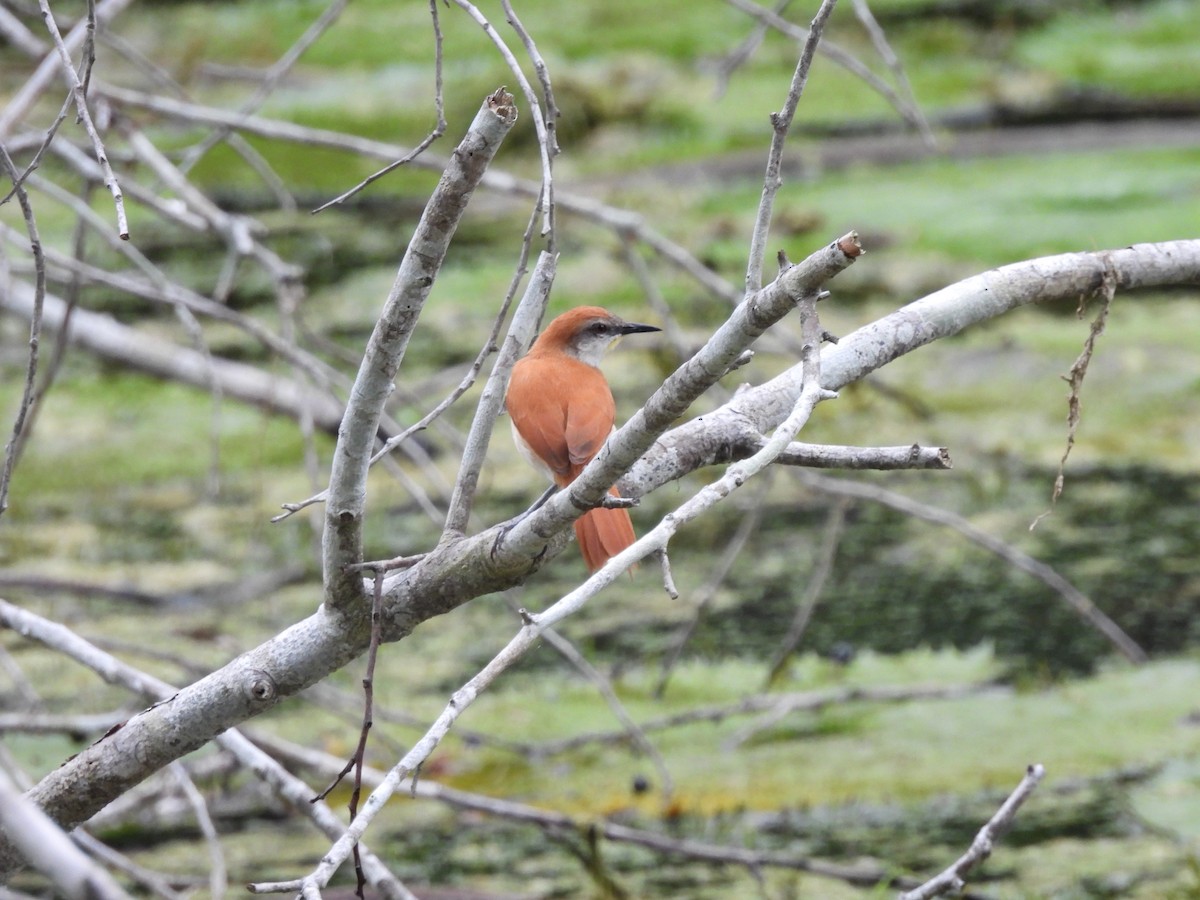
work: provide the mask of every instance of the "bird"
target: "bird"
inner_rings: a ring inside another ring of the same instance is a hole
[[[611,389],[599,365],[606,351],[624,335],[661,331],[655,326],[628,322],[599,306],[580,306],[555,317],[534,342],[527,354],[514,365],[505,398],[515,444],[525,459],[554,483],[551,492],[569,485],[596,454],[615,427],[615,404]],[[589,571],[595,571],[636,540],[627,509],[598,507],[585,512],[574,524],[577,542]],[[620,496],[614,486],[609,494]]]

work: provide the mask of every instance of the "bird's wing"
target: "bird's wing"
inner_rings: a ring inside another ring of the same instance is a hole
[[[513,425],[530,450],[548,466],[561,484],[569,483],[596,453],[612,430],[615,419],[615,404],[603,375],[593,367],[571,359],[566,365],[562,359],[551,361],[527,356],[516,364],[511,376],[506,401]]]
[[[586,393],[587,402],[582,402],[584,398],[580,390],[573,393],[567,409],[566,440],[570,462],[573,468],[572,479],[594,457],[613,429],[615,418],[615,405],[607,383],[602,381]]]
[[[506,396],[506,405],[514,428],[529,450],[549,468],[558,481],[561,477],[563,483],[572,476],[570,456],[564,436],[567,411],[559,393],[545,388],[545,371],[539,360],[528,358],[518,361],[512,372]]]

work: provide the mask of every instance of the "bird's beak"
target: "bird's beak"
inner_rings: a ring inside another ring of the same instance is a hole
[[[623,323],[619,326],[619,330],[622,335],[626,335],[636,333],[645,333],[662,331],[659,327],[644,324],[632,323]]]

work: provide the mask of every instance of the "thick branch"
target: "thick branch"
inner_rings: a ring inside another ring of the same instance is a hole
[[[165,764],[214,739],[294,807],[305,811],[331,840],[340,835],[345,826],[323,802],[311,803],[311,791],[228,726],[248,715],[229,711],[250,707],[249,716],[272,707],[277,700],[300,689],[301,684],[276,681],[267,669],[274,666],[310,683],[357,655],[366,642],[364,635],[344,640],[320,612],[204,679],[177,692],[171,685],[126,665],[61,625],[0,600],[0,624],[46,645],[92,669],[107,682],[116,684],[157,703],[116,727],[43,780],[26,795],[63,828],[70,830]],[[396,882],[378,859],[361,847],[369,879],[388,900],[402,900],[408,892],[394,889]],[[20,856],[0,828],[0,881],[19,864]],[[311,650],[307,661],[295,656]]]
[[[180,691],[171,701],[139,715],[44,778],[30,795],[61,825],[67,828],[84,820],[153,771],[205,743],[214,736],[312,684],[361,654],[368,644],[366,622],[331,616],[323,609],[202,680]],[[910,350],[1025,303],[1089,293],[1102,282],[1105,256],[1118,274],[1120,288],[1200,283],[1200,239],[1139,246],[1102,254],[1072,254],[1008,266],[945,289],[852,334],[822,355],[822,384],[827,388],[840,387]],[[493,529],[469,539],[447,542],[390,585],[385,608],[385,639],[397,640],[426,618],[450,610],[476,596],[510,586],[537,569],[536,548],[547,540],[525,541],[518,555],[512,536],[494,561],[490,553],[497,531]],[[789,391],[790,372],[765,385],[741,392],[719,415],[710,414],[662,435],[624,482],[640,494],[709,462],[686,444],[689,439],[706,452],[717,453],[705,432],[726,427],[724,417],[735,415],[756,424],[770,422],[779,399]],[[588,469],[588,492],[617,473],[646,431],[612,442],[608,453]],[[0,841],[0,876],[12,865],[11,847]],[[648,417],[640,415],[637,428],[644,429]],[[569,520],[562,509],[552,513]]]
[[[24,798],[4,773],[0,770],[0,830],[10,835],[25,859],[50,879],[58,894],[71,900],[129,900],[129,896],[104,869],[96,864],[74,844],[68,835],[37,806]]]
[[[838,344],[826,346],[822,354],[823,387],[837,391],[915,349],[1024,305],[1087,297],[1103,287],[1110,265],[1117,276],[1117,289],[1146,288],[1200,283],[1200,239],[1136,245],[1116,250],[1065,254],[1010,264],[966,279],[920,299],[839,339]],[[798,364],[770,381],[740,392],[722,408],[665,433],[619,483],[623,496],[638,497],[703,466],[728,461],[739,444],[777,426],[792,406],[802,384],[802,369]]]
[[[273,374],[259,367],[205,355],[197,350],[160,340],[106,315],[75,307],[67,318],[68,303],[49,293],[44,299],[43,324],[49,331],[58,332],[67,324],[67,339],[74,345],[128,367],[204,389],[217,385],[223,395],[298,419],[304,411],[325,431],[335,432],[341,420],[344,406],[333,397],[296,380]],[[27,319],[33,315],[35,292],[31,286],[14,280],[11,291],[0,292],[0,311],[9,311]],[[272,350],[283,345],[271,336]],[[264,329],[256,329],[256,336],[267,336]]]
[[[502,89],[487,98],[449,164],[428,203],[402,261],[394,285],[369,341],[345,412],[332,464],[323,545],[323,566],[326,602],[339,611],[363,600],[362,578],[347,567],[362,562],[362,531],[370,457],[385,403],[394,386],[393,382],[419,316],[470,197],[502,141],[515,122],[517,113],[510,94]]]
[[[535,557],[544,553],[551,538],[560,533],[583,512],[598,505],[614,482],[625,473],[688,408],[694,401],[726,374],[732,364],[758,337],[792,310],[801,297],[818,292],[828,280],[852,264],[863,251],[853,231],[785,270],[774,282],[751,296],[734,310],[729,318],[693,357],[680,366],[633,416],[606,443],[570,487],[554,495],[541,509],[524,519],[506,535],[505,546],[510,555]]]

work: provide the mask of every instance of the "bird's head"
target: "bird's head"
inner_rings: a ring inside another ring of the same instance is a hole
[[[606,350],[620,338],[628,334],[660,331],[659,327],[628,322],[600,307],[586,306],[575,308],[553,319],[536,343],[547,349],[558,349],[592,366],[598,366]]]

